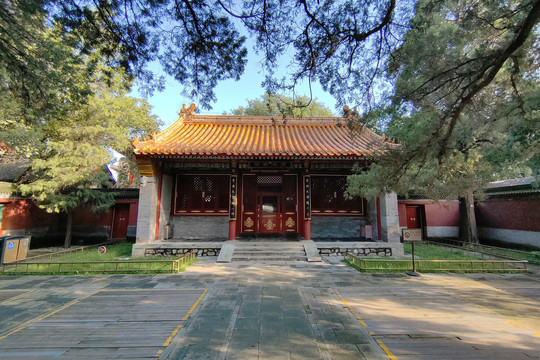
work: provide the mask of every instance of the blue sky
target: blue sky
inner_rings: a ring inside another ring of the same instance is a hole
[[[260,86],[265,76],[256,54],[248,55],[248,61],[245,72],[239,81],[227,80],[219,83],[215,90],[217,102],[213,104],[213,109],[209,111],[200,109],[202,114],[220,115],[233,109],[238,107],[247,105],[247,99],[261,98],[259,97],[264,94],[264,89]],[[181,97],[182,86],[175,81],[172,77],[166,77],[165,91],[159,92],[155,92],[148,100],[153,107],[153,113],[159,116],[164,123],[163,129],[169,126],[178,119],[178,113],[183,104],[190,105],[193,101],[197,105],[195,100]],[[319,102],[323,103],[335,113],[336,113],[334,98],[322,90],[321,86],[318,83],[313,85],[313,95]],[[309,90],[307,86],[303,86],[297,91],[297,95],[309,95]],[[140,96],[135,88],[132,96]],[[278,74],[279,77],[284,74]]]

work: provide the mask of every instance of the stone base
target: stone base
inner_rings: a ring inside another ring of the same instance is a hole
[[[332,256],[337,255],[344,256],[350,254],[356,256],[379,256],[379,257],[383,256],[392,257],[392,248],[365,248],[361,249],[353,248],[326,248],[324,249],[320,249],[321,256]]]
[[[188,248],[177,248],[179,249],[173,248],[169,248],[165,249],[145,249],[144,257],[161,256],[180,256],[191,253],[195,253],[195,255],[199,257],[204,256],[218,256],[221,249],[211,248],[194,249]]]
[[[214,242],[193,242],[166,241],[162,242],[137,243],[133,245],[132,256],[136,257],[159,256],[181,256],[187,253],[193,252],[198,256],[218,256],[223,245],[228,242],[224,241]],[[339,255],[344,256],[349,253],[358,256],[375,256],[398,257],[403,256],[403,245],[399,243],[375,242],[313,242],[313,244],[318,250],[322,256],[335,255]],[[300,245],[302,241],[297,242]],[[274,243],[279,245],[279,242]]]
[[[404,254],[402,243],[374,242],[314,242],[320,252],[321,256],[337,255],[344,256],[349,253],[358,256],[375,256],[398,257],[402,257]]]
[[[199,256],[218,256],[223,242],[188,242],[168,241],[159,242],[137,243],[133,245],[132,252],[132,257],[166,256],[180,256],[192,252]]]

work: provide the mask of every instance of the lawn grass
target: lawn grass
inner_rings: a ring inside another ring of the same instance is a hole
[[[8,264],[3,267],[3,274],[64,274],[68,275],[77,274],[81,275],[92,274],[121,273],[141,274],[156,273],[165,273],[180,272],[196,261],[195,256],[178,261],[182,257],[151,257],[131,258],[132,243],[120,243],[106,246],[106,252],[102,254],[98,252],[97,247],[58,257],[53,260],[43,260],[30,263]]]
[[[468,253],[458,249],[449,248],[433,245],[417,243],[415,246],[415,259],[416,271],[421,272],[456,272],[460,273],[471,272],[513,272],[526,270],[525,264],[517,262],[513,263],[509,261],[487,260],[483,260],[474,254]],[[407,272],[412,270],[412,260],[397,260],[385,258],[371,258],[350,257],[345,260],[351,266],[362,272],[380,273],[381,272],[394,273]],[[408,243],[404,243],[404,247],[405,253],[410,254],[412,246]]]
[[[496,256],[504,258],[526,260],[533,264],[540,265],[540,254],[535,251],[526,251],[507,248],[502,248],[483,245],[469,244],[464,244],[464,248],[472,251],[476,251],[481,252],[488,255]]]
[[[481,260],[482,258],[476,255],[462,251],[462,250],[451,248],[418,243],[415,246],[415,257],[419,259],[430,260]],[[405,254],[412,254],[412,247],[411,243],[403,243]]]
[[[500,247],[491,245],[466,243],[452,239],[435,239],[433,243],[441,244],[441,247],[447,246],[447,248],[454,248],[466,250],[470,252],[507,259],[520,260],[526,260],[532,264],[540,265],[540,251],[537,250],[538,248],[531,246],[526,246],[517,244],[515,247],[510,247],[511,244],[502,242],[497,242],[506,246]]]
[[[102,254],[98,253],[97,247],[88,249],[78,252],[64,255],[55,259],[54,262],[76,262],[99,261],[109,261],[125,259],[131,259],[132,245],[131,243],[118,243],[120,244],[105,245],[106,252]],[[142,259],[147,259],[145,258],[139,258]]]
[[[540,254],[540,246],[535,246],[528,244],[521,244],[508,242],[504,241],[489,239],[481,239],[479,244],[504,249],[516,250],[520,251],[536,253]]]

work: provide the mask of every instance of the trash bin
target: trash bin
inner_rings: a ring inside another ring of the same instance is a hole
[[[8,263],[20,260],[26,259],[27,255],[30,245],[31,236],[4,236],[0,238],[0,264]]]
[[[0,236],[0,264],[2,264],[4,248],[4,239],[8,238],[10,236]]]
[[[6,237],[3,241],[2,252],[1,263],[3,264],[13,262],[17,260],[18,251],[20,238],[16,237]]]
[[[19,245],[17,253],[17,260],[21,260],[26,259],[27,255],[30,245],[30,239],[29,235],[24,237],[20,237],[19,241]]]

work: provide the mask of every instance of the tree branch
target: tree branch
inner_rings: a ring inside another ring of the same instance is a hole
[[[484,77],[485,72],[481,72],[470,85],[470,90],[456,101],[449,114],[442,119],[450,118],[450,122],[446,133],[441,139],[438,157],[440,163],[447,150],[446,149],[449,140],[460,116],[466,106],[470,104],[475,96],[484,88],[491,83],[500,70],[502,66],[509,57],[522,46],[534,27],[538,22],[540,18],[540,1],[536,1],[518,30],[514,38],[510,41],[506,47],[495,53],[494,60],[485,66],[486,71],[490,69]]]

